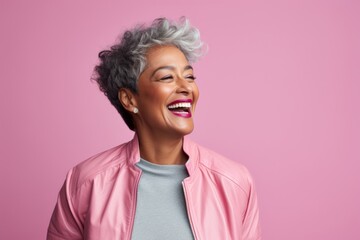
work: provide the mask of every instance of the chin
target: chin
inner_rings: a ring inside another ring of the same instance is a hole
[[[184,136],[185,136],[193,132],[194,128],[192,125],[191,127],[189,126],[185,128],[183,128],[178,130],[179,135]]]
[[[182,137],[189,134],[193,132],[194,128],[194,123],[191,121],[185,121],[187,122],[181,121],[183,122],[168,122],[165,132],[166,130],[171,136]]]

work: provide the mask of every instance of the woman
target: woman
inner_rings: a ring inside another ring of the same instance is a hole
[[[59,194],[58,201],[50,222],[47,240],[66,239],[142,239],[205,239],[260,239],[259,219],[256,195],[251,177],[246,168],[196,144],[185,137],[194,130],[193,116],[199,93],[195,80],[194,71],[191,65],[201,54],[201,43],[198,30],[190,26],[186,19],[181,19],[177,24],[165,19],[156,19],[150,27],[140,26],[124,33],[120,43],[99,54],[100,63],[95,69],[99,86],[121,115],[129,128],[136,133],[131,141],[94,156],[73,168],[68,174],[64,185]]]

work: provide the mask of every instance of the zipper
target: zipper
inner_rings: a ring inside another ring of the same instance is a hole
[[[131,240],[132,233],[133,231],[135,216],[136,212],[137,198],[138,187],[141,176],[141,170],[135,182],[135,186],[134,187],[135,189],[133,206],[132,207],[132,211],[131,215],[132,219],[127,239],[130,240]]]
[[[188,199],[186,187],[184,181],[182,183],[184,192],[186,207],[188,216],[190,223],[191,229],[194,236],[194,239],[196,240],[199,238],[197,238],[194,225],[193,220],[191,216],[190,209],[188,204],[189,200]]]

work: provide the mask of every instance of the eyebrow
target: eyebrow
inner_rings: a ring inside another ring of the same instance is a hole
[[[153,71],[153,74],[152,72],[151,77],[153,77],[157,71],[164,69],[173,70],[176,68],[172,66],[162,66],[160,67],[159,67]],[[193,67],[190,65],[186,65],[188,66],[185,66],[183,70],[189,70],[189,69],[193,70]]]

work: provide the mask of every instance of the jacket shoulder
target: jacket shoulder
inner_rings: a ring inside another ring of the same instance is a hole
[[[113,174],[121,167],[126,163],[126,156],[128,155],[123,153],[126,151],[126,147],[128,143],[125,143],[112,148],[99,153],[81,162],[70,170],[68,174],[68,180],[71,180],[71,184],[73,188],[77,188],[86,182],[94,180],[97,176],[102,174],[109,175]]]
[[[199,145],[197,145],[199,152],[200,157],[199,164],[204,167],[213,174],[223,178],[227,178],[230,181],[237,185],[241,188],[247,193],[249,192],[252,185],[253,185],[253,181],[250,173],[246,167],[242,164],[238,162],[229,159],[224,156],[204,147]]]

